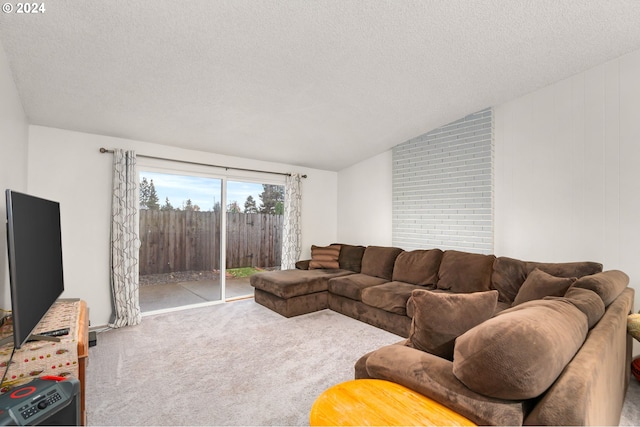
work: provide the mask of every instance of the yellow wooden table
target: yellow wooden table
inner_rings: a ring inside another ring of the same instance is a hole
[[[636,340],[640,341],[640,313],[633,313],[628,315],[627,322],[627,328],[628,334],[632,336]]]
[[[312,407],[310,415],[310,425],[315,426],[333,425],[338,426],[440,426],[444,425],[453,426],[476,426],[473,422],[435,401],[401,385],[389,381],[373,379],[359,379],[338,384],[328,389],[317,398]]]

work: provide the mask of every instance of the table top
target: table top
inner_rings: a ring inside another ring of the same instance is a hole
[[[5,380],[0,386],[0,394],[19,386],[43,375],[49,375],[79,377],[78,358],[86,358],[88,354],[86,337],[88,321],[86,311],[86,304],[83,300],[71,299],[60,299],[51,308],[43,318],[34,331],[34,333],[69,327],[69,334],[58,338],[59,342],[41,341],[35,341],[27,343],[14,353],[6,375]],[[0,368],[3,372],[10,360],[13,350],[13,342],[0,347]],[[0,328],[0,337],[12,334],[12,324],[7,324]]]
[[[636,340],[640,341],[640,313],[633,313],[628,315],[627,322],[627,330],[630,335]]]
[[[331,425],[352,426],[356,425],[387,426],[439,426],[443,425],[456,426],[475,426],[473,422],[433,400],[401,385],[389,381],[374,379],[357,379],[338,384],[328,389],[319,396],[313,405],[310,416],[310,424],[315,426],[324,425]]]

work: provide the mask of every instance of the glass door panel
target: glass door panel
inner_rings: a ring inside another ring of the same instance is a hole
[[[140,171],[140,209],[139,213],[140,239],[139,259],[140,301],[142,313],[146,312],[222,300],[224,282],[220,278],[221,246],[221,217],[222,179],[146,171]]]
[[[229,300],[248,297],[253,295],[253,289],[249,283],[250,276],[260,271],[280,269],[284,202],[284,185],[278,185],[236,181],[227,181],[226,258],[226,299]]]

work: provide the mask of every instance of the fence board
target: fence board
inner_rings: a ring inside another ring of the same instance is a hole
[[[214,212],[140,210],[140,236],[141,244],[139,253],[140,267],[140,275],[167,273],[183,271],[206,271],[220,269],[220,228],[221,222],[220,213]],[[249,267],[275,267],[280,265],[281,255],[283,216],[277,215],[234,213],[227,213],[226,268]]]

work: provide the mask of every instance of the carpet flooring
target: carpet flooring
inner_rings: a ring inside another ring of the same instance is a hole
[[[371,350],[400,341],[400,337],[329,310],[322,311],[288,319],[261,306],[250,299],[235,302],[144,317],[141,325],[98,333],[98,344],[90,349],[86,389],[88,425],[308,425],[311,406],[320,393],[335,384],[352,379],[354,362],[362,355]],[[640,382],[632,379],[619,425],[640,425]]]
[[[620,426],[640,426],[640,382],[632,376],[627,393],[621,416]]]
[[[88,425],[308,425],[311,406],[321,392],[337,383],[353,379],[355,363],[360,356],[381,346],[401,341],[400,337],[329,310],[322,311],[288,319],[249,300],[144,317],[141,325],[98,333],[97,346],[90,349],[86,391]]]

